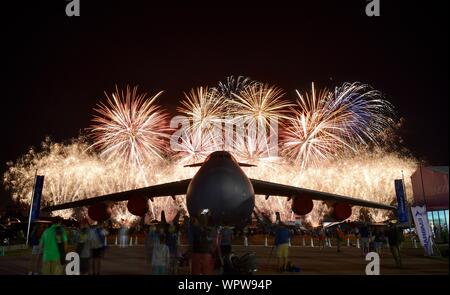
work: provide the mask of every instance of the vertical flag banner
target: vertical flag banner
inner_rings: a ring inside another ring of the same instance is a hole
[[[26,240],[26,244],[28,245],[29,243],[30,233],[31,223],[37,219],[39,217],[40,213],[40,206],[41,200],[44,181],[44,176],[42,175],[36,175],[34,187],[33,189],[32,200],[30,207],[28,224]]]
[[[44,181],[44,176],[42,175],[37,175],[36,178],[33,196],[32,205],[30,215],[30,222],[32,222],[36,220],[39,216],[40,212],[40,206],[41,200]]]
[[[430,225],[428,219],[426,208],[425,206],[414,206],[416,207],[411,207],[411,209],[416,228],[416,232],[419,237],[420,242],[424,249],[427,255],[433,255],[432,238],[431,230]]]
[[[397,199],[398,209],[397,207],[398,213],[398,219],[399,223],[403,223],[408,222],[408,214],[405,196],[403,181],[402,179],[396,179],[395,182],[395,190]]]

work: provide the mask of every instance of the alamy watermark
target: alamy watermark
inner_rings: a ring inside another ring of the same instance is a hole
[[[68,252],[65,258],[67,262],[65,269],[65,274],[68,275],[80,275],[80,258],[78,253],[74,252]]]
[[[366,265],[365,271],[366,275],[380,275],[380,258],[378,253],[374,252],[370,252],[366,254],[365,260],[370,262]]]
[[[380,0],[367,0],[369,1],[365,7],[365,11],[366,15],[370,17],[375,16],[380,16]],[[65,0],[69,2],[66,6],[65,11],[67,16],[69,17],[76,16],[80,16],[80,0]]]
[[[197,121],[185,116],[174,116],[170,122],[170,127],[176,131],[170,137],[170,146],[173,151],[192,152],[205,152],[219,150],[223,150],[239,153],[243,151],[254,154],[255,153],[262,154],[268,157],[274,157],[278,156],[278,117],[273,117],[262,120],[251,117],[240,116],[236,117],[229,116],[225,118],[213,117]]]
[[[68,17],[76,16],[80,16],[80,0],[66,0],[70,2],[67,4],[65,8],[65,12]]]
[[[380,0],[369,0],[369,2],[366,6],[365,11],[366,15],[370,17],[375,16],[380,16]]]

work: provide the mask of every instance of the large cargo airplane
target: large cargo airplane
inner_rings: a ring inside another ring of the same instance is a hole
[[[266,199],[272,196],[286,197],[292,200],[292,211],[299,215],[308,214],[313,208],[313,200],[322,200],[330,208],[336,220],[344,220],[350,217],[352,206],[360,206],[390,210],[397,209],[393,206],[324,192],[248,178],[240,166],[252,166],[247,164],[238,163],[230,153],[225,151],[217,151],[211,153],[203,163],[187,165],[191,167],[200,166],[198,172],[190,179],[160,184],[142,188],[105,195],[67,203],[50,206],[43,210],[52,211],[86,206],[90,206],[88,212],[90,218],[99,221],[109,219],[112,203],[122,201],[128,201],[127,208],[134,215],[143,216],[148,210],[148,201],[158,197],[173,197],[185,194],[189,215],[194,217],[208,212],[212,223],[218,225],[229,225],[242,226],[249,223],[255,206],[255,195],[265,195]]]

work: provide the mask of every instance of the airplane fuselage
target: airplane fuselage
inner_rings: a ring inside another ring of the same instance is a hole
[[[188,187],[186,198],[187,206],[190,216],[197,216],[206,210],[209,211],[213,224],[228,225],[244,225],[250,222],[255,203],[255,196],[252,184],[239,165],[229,152],[221,151],[219,152],[214,152],[208,157],[199,170],[192,179]]]

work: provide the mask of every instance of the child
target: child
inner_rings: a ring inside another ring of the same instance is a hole
[[[164,235],[160,235],[159,244],[157,241],[155,244],[153,250],[151,264],[152,262],[152,273],[155,275],[166,275],[168,270],[168,268],[170,261],[170,254],[168,246],[165,243],[165,237]]]

